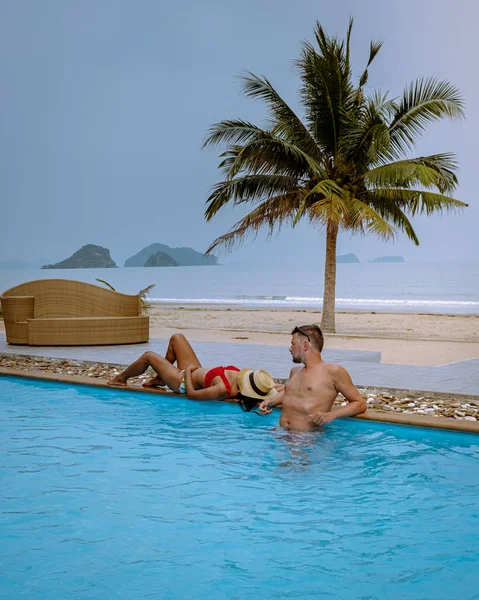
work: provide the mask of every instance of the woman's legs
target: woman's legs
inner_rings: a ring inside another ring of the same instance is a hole
[[[184,370],[189,365],[201,367],[202,366],[192,347],[184,335],[179,333],[177,333],[171,336],[165,357],[172,365],[176,361],[177,365],[180,370]]]
[[[183,370],[189,365],[201,367],[201,364],[189,342],[183,334],[177,333],[171,336],[165,357],[166,360],[172,364],[177,363],[178,369]],[[165,383],[161,376],[158,375],[143,384],[143,387],[153,387],[164,386]]]
[[[111,385],[126,385],[128,379],[143,374],[149,367],[153,368],[162,382],[175,391],[179,391],[181,380],[181,371],[170,362],[164,358],[153,352],[146,352],[137,360],[128,367],[121,373],[108,382]]]

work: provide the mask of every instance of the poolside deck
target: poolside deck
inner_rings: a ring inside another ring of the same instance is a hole
[[[381,352],[324,349],[323,356],[325,360],[339,363],[349,371],[355,384],[359,387],[379,387],[412,390],[426,390],[439,393],[479,395],[479,358],[433,367],[391,364],[381,364]],[[287,348],[269,345],[207,342],[195,342],[194,346],[201,362],[208,366],[227,363],[266,369],[276,378],[287,378],[293,365]],[[41,347],[11,346],[6,343],[5,335],[0,335],[0,354],[19,354],[122,364],[129,364],[142,353],[149,350],[164,354],[166,350],[168,339],[151,339],[148,343],[123,346],[61,347]]]

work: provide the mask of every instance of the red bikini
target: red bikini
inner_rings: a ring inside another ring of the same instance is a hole
[[[229,399],[231,392],[231,387],[230,383],[225,374],[225,371],[228,370],[239,372],[240,370],[239,368],[230,365],[225,367],[221,366],[216,367],[208,371],[205,376],[204,384],[205,388],[210,387],[211,384],[214,378],[220,377],[224,384],[226,388],[227,392],[227,396]]]

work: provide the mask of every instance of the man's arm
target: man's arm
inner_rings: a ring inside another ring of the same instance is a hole
[[[269,398],[265,399],[258,407],[262,414],[269,414],[272,412],[272,408],[282,403],[284,396],[284,389]]]
[[[285,389],[287,384],[291,379],[297,371],[301,369],[301,367],[293,367],[290,372],[290,375],[286,384],[279,384],[274,386],[278,393],[270,398],[263,401],[258,407],[261,413],[268,414],[272,412],[271,408],[282,405],[285,393]]]
[[[333,365],[332,374],[336,390],[343,395],[348,403],[346,406],[342,406],[338,408],[334,408],[330,411],[325,413],[319,411],[309,416],[314,424],[319,426],[325,423],[330,422],[335,419],[343,417],[351,417],[364,412],[368,409],[366,402],[354,385],[348,372],[342,367],[338,365]]]
[[[344,368],[339,365],[335,365],[333,374],[334,376],[334,382],[337,392],[342,394],[348,403],[346,406],[337,408],[331,411],[334,415],[334,418],[355,416],[357,414],[364,413],[367,408],[366,402],[353,383],[349,374]]]

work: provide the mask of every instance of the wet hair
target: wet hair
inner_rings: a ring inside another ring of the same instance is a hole
[[[319,326],[314,324],[312,325],[304,325],[295,327],[292,332],[292,335],[299,334],[307,338],[314,348],[320,352],[322,351],[324,344],[324,338],[321,330]]]
[[[255,398],[256,399],[249,398],[240,393],[239,393],[237,397],[238,398],[238,402],[241,408],[244,412],[249,412],[256,407],[259,402],[259,400]]]

